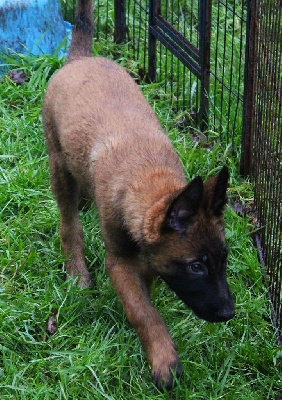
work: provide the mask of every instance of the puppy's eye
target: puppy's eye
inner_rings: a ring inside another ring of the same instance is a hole
[[[203,265],[200,263],[194,262],[196,263],[191,264],[190,267],[191,270],[196,273],[203,272]]]

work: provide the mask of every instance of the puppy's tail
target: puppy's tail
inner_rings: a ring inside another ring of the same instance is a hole
[[[94,33],[93,1],[94,0],[77,0],[77,5],[76,9],[74,26],[72,34],[72,38],[70,46],[67,57],[67,63],[82,57],[90,57],[92,54],[92,41]]]

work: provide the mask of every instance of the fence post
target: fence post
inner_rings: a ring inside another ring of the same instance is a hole
[[[199,51],[200,55],[201,75],[201,88],[199,118],[201,131],[204,131],[208,129],[209,105],[209,95],[210,73],[210,54],[211,32],[212,3],[212,0],[199,0]]]
[[[114,19],[115,19],[114,24],[114,41],[117,43],[121,43],[125,41],[126,37],[127,30],[126,21],[126,0],[114,0],[114,8],[115,12]]]
[[[151,82],[155,81],[156,77],[156,70],[157,58],[156,54],[157,46],[157,38],[153,35],[151,31],[151,27],[155,25],[155,20],[160,13],[161,4],[161,0],[150,0],[149,3],[149,23],[148,46],[148,80]]]
[[[240,171],[242,175],[252,175],[252,170],[253,146],[255,102],[256,79],[255,81],[256,74],[257,58],[257,37],[258,33],[257,29],[258,19],[258,0],[248,0],[246,42],[245,62],[244,81],[244,96],[243,109],[242,132],[242,137],[241,160]]]

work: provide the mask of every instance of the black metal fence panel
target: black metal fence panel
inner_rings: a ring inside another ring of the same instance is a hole
[[[191,22],[196,28],[196,35],[192,35],[193,29],[189,30],[186,22],[187,16],[193,17],[193,9],[189,7],[186,0],[177,0],[166,2],[164,8],[160,0],[149,0],[149,61],[148,76],[149,80],[154,81],[156,77],[157,57],[157,49],[156,44],[157,40],[173,55],[177,58],[177,62],[188,68],[197,79],[200,84],[200,99],[199,114],[196,111],[197,121],[200,125],[201,130],[207,129],[208,125],[209,99],[210,57],[211,8],[211,0],[199,0],[197,6],[197,17],[194,22],[191,17]],[[194,37],[196,37],[197,46],[192,42]],[[192,6],[196,3],[192,2]],[[179,81],[179,73],[177,75]],[[177,88],[180,88],[178,83]]]
[[[178,109],[188,110],[193,117],[198,116],[197,121],[201,120],[208,113],[201,111],[201,107],[207,95],[209,103],[210,115],[206,125],[211,129],[219,133],[220,139],[231,145],[233,149],[239,149],[241,141],[242,115],[244,86],[244,66],[246,35],[247,5],[246,0],[215,0],[211,1],[193,0],[163,0],[159,6],[161,22],[168,31],[176,30],[183,47],[177,48],[173,51],[171,43],[158,36],[159,41],[156,60],[156,74],[153,78],[164,83],[165,90],[170,92],[172,106]],[[150,0],[127,0],[128,12],[127,16],[129,36],[136,51],[135,55],[142,63],[142,69],[151,76],[149,60],[153,58],[150,53],[148,57],[148,48],[150,41]],[[202,62],[202,72],[207,65],[206,72],[207,84],[203,84],[204,76],[199,68],[201,53],[211,60]],[[205,18],[210,15],[210,32],[205,31],[201,34],[202,30],[206,23]],[[187,58],[180,53],[183,48]],[[185,45],[188,41],[190,45]],[[207,45],[210,40],[210,46]]]
[[[162,83],[166,92],[170,94],[172,108],[185,110],[196,121],[207,119],[207,112],[208,102],[210,111],[208,120],[202,125],[202,129],[208,128],[220,134],[220,139],[238,149],[240,149],[244,84],[244,63],[246,36],[247,0],[116,0],[112,2],[105,0],[95,0],[95,36],[114,37],[118,42],[126,38],[132,56],[138,64],[138,71],[141,77],[147,76]],[[153,19],[150,13],[150,8],[159,8],[159,18],[152,25],[158,38],[155,61],[150,52],[150,40],[151,35],[150,29]],[[72,22],[75,0],[62,3],[65,18]],[[210,17],[210,33],[206,25],[205,16]],[[156,63],[153,72],[150,64],[152,60]],[[178,38],[178,47],[174,46]],[[205,56],[206,61],[199,59]],[[204,67],[200,68],[201,62]]]
[[[240,149],[244,82],[243,83],[247,9],[246,0],[116,0],[112,2],[105,0],[95,0],[95,36],[114,37],[118,42],[126,38],[129,52],[138,64],[138,72],[142,79],[145,76],[162,83],[165,91],[170,95],[171,106],[177,110],[183,109],[194,122],[203,121],[202,130],[208,128],[218,133],[221,139],[236,149]],[[63,10],[67,18],[72,22],[73,14],[74,0],[69,3],[63,3]],[[151,49],[152,30],[157,38],[155,60]],[[158,13],[152,17],[150,9],[158,8]],[[208,117],[208,108],[210,112]]]
[[[243,98],[244,88],[244,74],[247,12],[247,0],[213,0],[212,17],[211,48],[211,85],[210,83],[211,110],[210,127],[220,134],[220,138],[237,150],[239,148],[241,139]]]
[[[153,54],[152,47],[152,36],[149,26],[150,16],[150,5],[152,2],[148,0],[127,0],[127,6],[128,35],[133,47],[135,59],[140,62],[140,69],[143,73],[143,76],[148,76],[150,80],[156,80],[162,84],[165,92],[169,94],[172,108],[178,109],[182,108],[190,111],[192,115],[196,115],[196,113],[199,108],[199,86],[198,77],[187,68],[187,64],[193,63],[193,59],[187,55],[187,63],[180,61],[181,56],[177,58],[174,53],[178,51],[185,57],[188,52],[180,51],[184,48],[190,48],[190,55],[193,50],[199,59],[199,52],[197,47],[199,42],[198,21],[198,0],[186,1],[163,1],[158,14],[158,20],[162,22],[161,29],[155,22],[153,28],[156,37],[159,33],[158,39],[162,36],[162,40],[156,41],[156,55]],[[175,42],[169,35],[165,36],[165,30],[174,33],[174,30],[179,33],[179,47],[175,48],[175,52],[169,50],[169,44],[172,49]],[[200,71],[198,67],[198,76],[200,75]],[[187,45],[188,40],[192,45]],[[194,64],[197,70],[197,65]]]
[[[251,160],[250,171],[255,183],[255,202],[260,228],[257,239],[261,250],[261,258],[267,269],[267,281],[273,306],[273,313],[276,320],[277,326],[282,334],[282,61],[282,2],[262,0],[253,3],[258,7],[252,11],[255,22],[256,36],[256,49],[257,53],[255,69],[255,86],[254,91],[255,95],[253,111],[253,128],[249,135],[251,143],[249,147],[250,152],[244,155]]]

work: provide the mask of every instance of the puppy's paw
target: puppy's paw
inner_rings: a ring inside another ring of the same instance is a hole
[[[77,276],[75,279],[78,286],[79,287],[83,289],[89,289],[93,288],[94,285],[92,279],[91,279],[89,274],[85,275]]]
[[[178,359],[173,362],[167,365],[163,365],[160,369],[156,370],[152,370],[152,380],[155,386],[161,391],[165,390],[163,389],[169,390],[173,387],[174,377],[179,378],[183,372],[183,369],[179,359]]]
[[[165,389],[170,390],[173,384],[174,377],[179,378],[183,371],[179,358],[179,357],[174,344],[169,337],[167,342],[157,342],[157,346],[155,348],[154,356],[151,360],[152,372],[152,378],[153,382],[158,389],[161,390]]]
[[[67,274],[65,278],[66,278],[66,280],[72,279],[79,288],[84,289],[90,289],[94,287],[94,284],[92,280],[88,271],[84,272],[86,273],[75,273]]]

